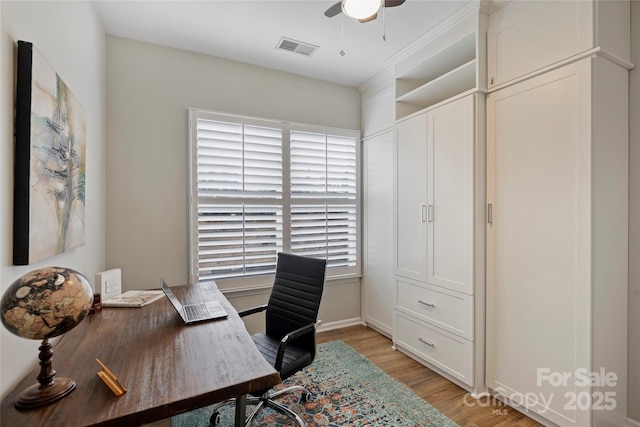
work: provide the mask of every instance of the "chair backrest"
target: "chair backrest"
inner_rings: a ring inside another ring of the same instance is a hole
[[[301,327],[317,321],[319,307],[323,291],[326,266],[325,260],[283,253],[279,253],[277,263],[275,279],[266,312],[266,334],[279,340],[287,334]],[[295,341],[295,345],[311,352],[313,358],[315,354],[315,329]]]

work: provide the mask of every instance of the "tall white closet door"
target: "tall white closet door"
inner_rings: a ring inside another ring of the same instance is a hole
[[[393,198],[393,134],[391,130],[364,140],[363,145],[363,207],[364,217],[363,226],[364,230],[363,289],[363,312],[367,323],[390,335],[392,331],[392,315],[395,302],[395,284],[393,272],[393,227],[392,223],[393,213],[393,206],[390,202]]]
[[[474,145],[475,130],[474,96],[471,95],[428,112],[427,116],[428,152],[428,259],[428,283],[472,295],[474,291],[473,277],[474,273]]]
[[[426,282],[427,218],[427,147],[426,114],[421,114],[396,124],[394,129],[395,137],[395,214],[394,227],[396,240],[394,257],[395,263],[395,273],[400,276]]]
[[[589,367],[590,205],[590,61],[584,60],[490,94],[487,98],[487,166],[488,170],[487,201],[492,207],[492,222],[487,225],[487,385],[560,425],[585,425],[584,415],[568,405],[564,394],[590,390],[577,386],[573,380],[557,383],[540,379],[540,371],[573,374],[580,367]]]

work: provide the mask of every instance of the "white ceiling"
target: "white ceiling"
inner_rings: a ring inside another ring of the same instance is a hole
[[[132,1],[107,0],[93,0],[107,33],[137,40],[234,60],[320,79],[349,86],[358,86],[387,67],[389,58],[417,39],[466,4],[470,0],[408,0],[400,6],[385,9],[384,26],[381,12],[376,20],[368,23],[360,23],[341,14],[328,19],[323,12],[338,0],[202,0],[198,1],[182,0]],[[275,49],[282,36],[320,47],[311,57]],[[384,29],[386,41],[382,39]]]

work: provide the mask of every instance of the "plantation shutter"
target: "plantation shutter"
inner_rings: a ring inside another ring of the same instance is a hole
[[[359,219],[358,178],[359,132],[337,129],[329,131],[318,127],[215,113],[190,108],[190,156],[191,160],[190,245],[191,281],[239,278],[275,273],[278,251],[327,259],[327,278],[353,276],[360,274],[358,235]],[[229,286],[250,286],[263,280],[257,277],[248,281],[226,281]]]
[[[197,171],[196,175],[198,199],[197,218],[198,280],[270,273],[274,271],[278,252],[282,250],[282,129],[197,118]]]
[[[356,138],[318,133],[291,130],[290,139],[291,183],[291,253],[317,257],[326,257],[329,267],[355,267],[357,263],[357,175]]]

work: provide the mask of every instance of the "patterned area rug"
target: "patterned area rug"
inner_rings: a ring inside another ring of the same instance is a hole
[[[318,352],[311,366],[284,381],[283,387],[294,384],[306,386],[312,397],[311,401],[300,404],[300,394],[293,394],[281,397],[277,400],[301,415],[310,427],[328,426],[333,427],[454,427],[456,424],[402,384],[396,381],[349,346],[338,340],[318,345]],[[208,427],[211,408],[202,408],[172,418],[171,423],[172,427]],[[253,421],[252,426],[293,427],[298,425],[270,409],[263,409],[258,417]],[[221,410],[221,426],[233,426],[233,406],[227,406]],[[248,415],[252,408],[247,408]]]

